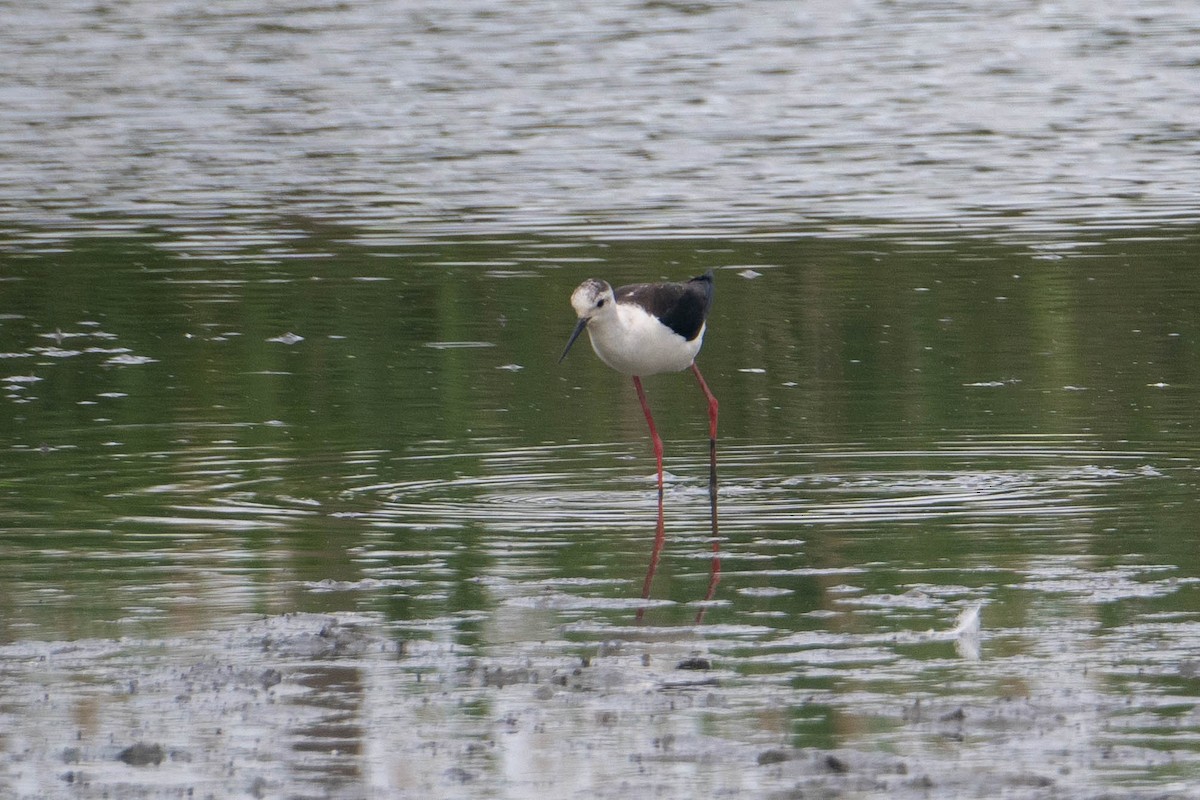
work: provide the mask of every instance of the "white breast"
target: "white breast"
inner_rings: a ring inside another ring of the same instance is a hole
[[[614,314],[598,316],[589,321],[588,331],[593,349],[601,360],[615,370],[627,375],[646,376],[666,372],[680,371],[690,367],[701,348],[705,326],[691,342],[675,333],[637,305],[629,304],[618,304]]]

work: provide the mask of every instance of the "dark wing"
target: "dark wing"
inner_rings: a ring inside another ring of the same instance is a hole
[[[637,284],[619,287],[615,292],[617,302],[637,304],[646,310],[677,334],[689,342],[698,336],[711,308],[713,296],[713,274],[711,270],[702,275],[683,283],[667,283]]]

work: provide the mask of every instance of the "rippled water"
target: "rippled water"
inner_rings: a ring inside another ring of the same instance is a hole
[[[7,121],[0,127],[5,222],[37,238],[49,226],[56,236],[166,228],[188,249],[268,242],[289,251],[314,230],[347,227],[350,238],[391,240],[433,232],[524,230],[623,234],[824,230],[840,235],[886,223],[1055,232],[1079,223],[1103,226],[1196,221],[1199,14],[1190,3],[878,3],[625,2],[596,5],[541,0],[495,7],[492,3],[223,3],[217,6],[175,2],[94,3],[89,1],[10,7],[0,39],[0,97]]]
[[[447,242],[251,266],[172,255],[152,243],[108,239],[48,257],[11,259],[0,350],[4,379],[0,657],[2,781],[11,796],[515,796],[658,794],[969,796],[1186,796],[1197,776],[1197,639],[1195,315],[1194,238],[1118,237],[1079,248],[1044,249],[960,239],[928,246],[887,238],[805,245],[755,242]],[[712,329],[701,362],[721,402],[721,580],[711,601],[705,408],[688,375],[647,381],[667,447],[667,546],[649,601],[639,599],[654,529],[653,460],[632,388],[589,355],[555,364],[572,318],[564,298],[584,269],[620,279],[675,260],[720,268]],[[584,266],[545,264],[546,252],[568,253]],[[97,269],[87,286],[54,279]]]
[[[0,796],[21,798],[162,797],[1189,797],[1200,782],[1200,563],[1196,542],[1200,351],[1196,131],[1199,14],[1189,4],[844,4],[639,2],[584,6],[537,0],[520,4],[67,3],[7,8],[0,36],[0,708]],[[581,348],[555,364],[573,321],[566,297],[589,274],[620,282],[699,274],[714,268],[718,294],[700,364],[720,401],[720,582],[710,600],[707,416],[689,375],[646,381],[666,447],[666,549],[648,600],[640,597],[655,525],[654,463],[633,389]]]
[[[616,792],[610,782],[752,792],[796,786],[988,797],[997,784],[1018,795],[1039,787],[1072,794],[1122,786],[1182,791],[1194,773],[1196,634],[1194,547],[1175,544],[1195,502],[1194,465],[1169,453],[1104,447],[1090,438],[1038,436],[983,442],[960,438],[926,450],[738,443],[725,447],[723,582],[704,626],[690,623],[707,581],[706,498],[701,455],[676,460],[668,500],[670,539],[659,598],[636,624],[637,587],[653,528],[651,481],[626,459],[628,445],[516,446],[509,442],[416,443],[409,454],[358,451],[303,469],[316,484],[297,494],[293,460],[218,444],[160,456],[156,471],[171,477],[103,498],[114,516],[89,512],[102,531],[7,532],[19,546],[8,566],[4,677],[13,786],[37,795],[68,782],[138,792],[248,790],[297,796],[405,791],[464,796],[574,791]],[[133,741],[161,742],[163,764],[148,785],[118,758]],[[981,609],[982,636],[955,635],[959,617]],[[70,638],[72,625],[122,638]],[[306,607],[324,616],[275,616]]]

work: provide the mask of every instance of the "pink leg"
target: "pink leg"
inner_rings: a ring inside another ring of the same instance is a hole
[[[712,599],[720,579],[719,537],[717,493],[717,462],[716,445],[718,414],[718,402],[711,392],[697,366],[693,362],[692,370],[701,388],[707,399],[710,428],[710,480],[709,487],[711,518],[711,528],[713,556],[709,586],[704,600],[706,602]],[[702,608],[696,617],[696,624],[702,622],[706,610]]]
[[[649,428],[656,460],[657,472],[658,502],[656,532],[650,564],[643,584],[642,599],[648,599],[653,578],[657,568],[665,539],[663,501],[664,494],[663,483],[663,444],[658,434],[639,376],[633,376],[633,382]],[[642,620],[644,609],[638,609],[637,620]]]

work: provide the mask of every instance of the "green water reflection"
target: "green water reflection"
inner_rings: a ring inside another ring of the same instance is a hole
[[[187,618],[246,609],[263,612],[363,603],[361,593],[312,593],[307,583],[361,580],[365,517],[379,535],[378,508],[422,480],[426,533],[405,522],[386,534],[393,549],[435,552],[429,572],[405,568],[421,590],[378,593],[383,609],[400,618],[484,611],[488,595],[473,581],[509,559],[481,519],[457,519],[457,509],[474,504],[489,473],[499,492],[540,479],[505,469],[505,454],[540,447],[579,446],[545,453],[547,475],[565,473],[578,489],[637,479],[650,467],[642,420],[628,384],[584,351],[561,366],[555,359],[573,319],[565,299],[579,279],[594,274],[617,282],[718,271],[717,302],[701,362],[722,404],[721,431],[731,520],[738,516],[737,494],[769,475],[799,481],[793,511],[805,510],[804,480],[831,469],[809,456],[776,462],[771,444],[889,454],[887,472],[936,479],[939,472],[1024,473],[1030,454],[992,446],[1001,441],[1147,455],[1128,459],[1130,468],[1152,462],[1165,480],[1113,482],[1099,503],[1122,522],[1086,511],[1060,522],[1045,552],[1084,548],[1118,560],[1131,552],[1197,574],[1192,519],[1198,348],[1196,234],[1166,236],[1112,234],[1078,242],[1015,247],[973,238],[927,242],[900,239],[582,242],[536,240],[432,242],[380,252],[315,240],[313,251],[336,257],[197,259],[143,241],[97,240],[60,252],[5,255],[2,327],[5,546],[3,603],[8,635],[67,636],[138,617],[147,607],[129,602],[130,584],[154,576],[149,606],[160,611],[187,595]],[[813,567],[842,567],[877,560],[892,566],[870,574],[879,586],[904,584],[896,570],[936,562],[948,571],[1029,558],[1032,544],[1019,525],[966,533],[953,515],[863,537],[864,520],[823,530],[798,522]],[[700,395],[686,375],[647,382],[667,443],[667,467],[685,479],[700,475],[705,422]],[[641,546],[612,547],[580,530],[527,553],[551,577],[637,578]],[[814,586],[770,603],[808,610],[822,592]],[[686,602],[695,586],[667,580],[662,596]],[[629,518],[637,542],[644,508],[597,509]],[[224,577],[200,592],[209,569]],[[741,598],[747,612],[766,601]]]
[[[1145,553],[1195,570],[1189,538],[1198,356],[1196,240],[1138,235],[1054,246],[1013,247],[972,239],[937,243],[878,240],[579,242],[566,249],[538,240],[432,243],[385,254],[342,248],[337,257],[248,264],[185,258],[139,242],[103,239],[59,254],[6,256],[1,350],[4,356],[8,586],[6,606],[37,618],[37,591],[60,590],[80,600],[79,613],[102,621],[119,615],[100,598],[126,581],[124,571],[89,564],[89,553],[144,567],[150,550],[185,574],[236,552],[245,581],[355,579],[353,517],[379,498],[341,497],[347,488],[420,479],[445,482],[446,492],[487,453],[544,445],[620,444],[604,458],[635,459],[635,473],[648,464],[641,417],[628,384],[586,353],[559,366],[554,358],[572,321],[565,298],[578,279],[595,273],[617,282],[719,269],[718,298],[702,362],[722,403],[721,440],[745,446],[795,443],[895,453],[889,468],[921,473],[929,446],[1058,435],[1091,441],[1098,450],[1145,450],[1159,468],[1179,464],[1170,480],[1122,488],[1111,504],[1138,506]],[[699,394],[684,376],[647,381],[667,444],[668,470],[701,457],[704,421]],[[951,526],[941,535],[926,527],[901,546],[918,563],[936,553],[956,564],[993,549],[1025,555],[1022,540],[980,543]],[[461,582],[488,569],[467,528],[448,564],[449,610],[482,604]],[[236,497],[230,525],[188,524],[187,497]],[[603,548],[582,540],[562,547],[553,564],[565,576],[588,575]],[[728,481],[779,472],[769,450],[725,465]],[[967,453],[948,462],[979,470],[1025,469],[1011,454]],[[304,594],[271,599],[248,600],[253,608],[287,608]],[[1128,543],[1094,534],[1091,547],[1123,553]],[[863,557],[849,537],[840,556],[829,563],[852,564]],[[438,450],[444,458],[403,459]],[[802,478],[808,464],[789,465]]]
[[[17,647],[35,640],[193,637],[292,612],[369,613],[409,646],[520,665],[544,655],[610,664],[624,639],[698,642],[730,674],[716,683],[745,714],[694,713],[696,726],[724,740],[825,748],[869,740],[880,751],[919,753],[966,717],[990,727],[1014,698],[1063,728],[1119,719],[1121,732],[1076,737],[1088,747],[1146,745],[1149,762],[1128,774],[1155,785],[1189,769],[1191,749],[1173,737],[1194,734],[1194,636],[1198,586],[1196,434],[1200,234],[1175,231],[1160,236],[1115,232],[1033,246],[950,238],[574,241],[521,238],[366,248],[329,239],[311,241],[312,256],[279,259],[266,252],[199,258],[152,239],[80,241],[69,249],[5,253],[0,314],[0,505],[0,640]],[[589,274],[619,282],[696,274],[716,269],[717,299],[701,363],[721,406],[722,583],[700,629],[691,627],[708,580],[707,420],[691,376],[657,376],[646,383],[666,445],[668,542],[644,628],[633,623],[653,529],[652,457],[632,387],[584,350],[555,363],[573,322],[568,293]],[[982,660],[936,635],[977,603],[983,606]],[[503,697],[465,692],[458,720],[469,739],[501,712]],[[400,673],[475,674],[446,655],[399,660]],[[1005,759],[1042,764],[1042,755],[1013,744]]]

